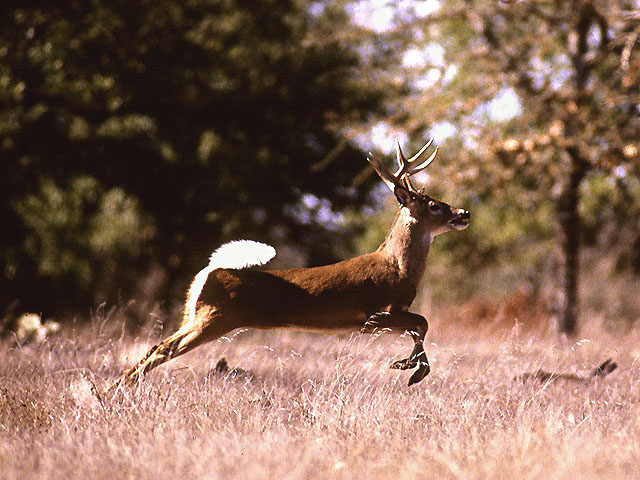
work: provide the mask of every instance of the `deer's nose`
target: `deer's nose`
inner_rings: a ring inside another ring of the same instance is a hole
[[[464,220],[468,220],[470,219],[470,215],[469,211],[462,209],[458,209],[456,212],[456,213],[460,218]]]

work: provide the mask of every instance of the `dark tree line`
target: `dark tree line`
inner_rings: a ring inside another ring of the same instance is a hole
[[[189,276],[200,268],[213,248],[224,241],[246,235],[258,240],[292,242],[306,249],[312,262],[333,260],[341,232],[328,231],[312,219],[298,215],[300,200],[305,194],[329,203],[334,211],[361,206],[366,195],[354,195],[352,180],[365,166],[363,153],[339,140],[339,127],[344,121],[359,121],[380,109],[382,93],[358,81],[360,59],[354,47],[334,41],[317,42],[349,21],[341,9],[308,10],[305,2],[273,0],[243,1],[97,1],[91,2],[12,2],[4,5],[0,23],[0,213],[2,233],[0,241],[0,312],[19,301],[19,308],[51,314],[68,309],[87,308],[99,301],[127,300],[144,272],[156,265],[166,270],[163,294],[167,299],[187,286]],[[338,145],[339,160],[324,169]],[[363,191],[374,182],[361,184]]]

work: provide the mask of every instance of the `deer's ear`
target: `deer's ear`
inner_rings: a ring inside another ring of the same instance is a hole
[[[399,203],[404,206],[412,199],[412,195],[406,188],[397,185],[394,189],[394,193]]]

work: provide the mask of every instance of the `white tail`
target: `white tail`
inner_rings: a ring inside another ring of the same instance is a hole
[[[275,257],[276,251],[272,246],[262,243],[249,240],[234,241],[224,244],[212,253],[208,267],[213,269],[220,268],[226,268],[241,269],[265,264]]]
[[[293,328],[326,332],[357,330],[363,331],[388,330],[411,333],[414,343],[413,351],[408,358],[394,362],[392,368],[406,369],[417,368],[409,381],[409,385],[420,381],[429,373],[429,364],[422,345],[429,325],[424,317],[409,311],[426,266],[427,253],[434,236],[448,231],[465,229],[469,221],[469,211],[456,209],[415,189],[410,181],[410,177],[427,166],[435,156],[435,149],[426,159],[422,159],[430,143],[407,161],[398,143],[397,148],[398,170],[394,173],[371,154],[369,161],[397,198],[400,208],[384,241],[376,251],[335,264],[312,268],[285,270],[254,270],[246,267],[265,263],[275,255],[275,250],[267,245],[247,241],[235,242],[224,245],[214,252],[208,266],[196,275],[188,293],[183,324],[178,331],[153,348],[132,368],[124,375],[123,380],[133,381],[156,366],[238,328]]]
[[[187,295],[182,325],[194,321],[198,299],[207,280],[210,273],[219,268],[238,269],[242,269],[265,264],[271,260],[276,255],[276,251],[272,246],[262,243],[249,240],[240,240],[226,243],[221,246],[211,254],[209,264],[196,275],[191,285]]]

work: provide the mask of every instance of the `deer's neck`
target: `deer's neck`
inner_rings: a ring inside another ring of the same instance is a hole
[[[377,251],[384,255],[397,265],[401,278],[408,280],[417,285],[424,273],[426,266],[426,261],[432,239],[430,229],[421,224],[418,220],[412,216],[408,208],[400,208],[386,237]]]

